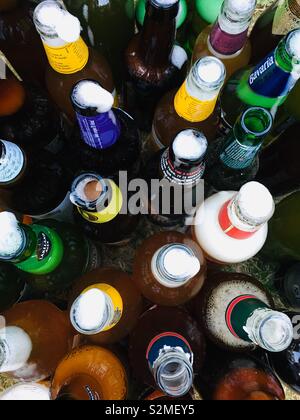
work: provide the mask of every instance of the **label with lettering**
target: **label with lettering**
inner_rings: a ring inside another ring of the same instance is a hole
[[[210,100],[206,101],[202,101],[192,96],[188,93],[186,80],[176,95],[174,101],[175,110],[179,116],[191,122],[200,122],[206,120],[213,112],[217,103],[218,95],[214,98]]]
[[[230,209],[231,201],[229,201],[224,204],[219,214],[219,223],[221,228],[225,234],[235,239],[240,240],[244,240],[249,238],[254,235],[257,231],[258,230],[252,231],[244,231],[240,229],[233,225],[232,221],[230,219],[229,213]]]
[[[255,158],[262,145],[261,143],[255,146],[247,146],[242,144],[236,139],[230,143],[224,150],[220,155],[220,159],[223,164],[233,169],[244,169],[250,166]]]
[[[86,65],[88,61],[89,57],[89,52],[88,48],[86,44],[81,37],[75,42],[70,43],[61,47],[54,47],[47,45],[49,44],[44,43],[44,47],[47,55],[50,66],[57,72],[63,74],[72,74],[82,70]]]
[[[7,183],[12,181],[18,177],[22,171],[24,166],[25,161],[24,154],[18,146],[13,143],[7,141],[1,140],[2,148],[2,154],[0,160],[0,183]]]
[[[78,207],[78,211],[84,219],[90,222],[90,223],[101,224],[107,223],[113,220],[120,212],[123,206],[123,196],[121,191],[117,185],[112,181],[110,181],[111,189],[111,198],[109,203],[107,207],[100,211],[96,212],[87,211]]]
[[[104,149],[108,148],[112,146],[116,143],[120,136],[121,132],[121,127],[119,122],[113,111],[109,111],[109,112],[90,117],[83,116],[76,112],[78,122],[80,127],[82,138],[87,145],[96,149]]]
[[[181,349],[186,356],[190,363],[193,364],[194,355],[190,345],[188,341],[181,335],[174,332],[166,332],[156,336],[150,343],[147,350],[146,354],[146,358],[149,364],[151,369],[153,369],[157,360],[167,351],[171,349]]]
[[[118,324],[122,317],[124,309],[123,301],[121,296],[119,292],[113,287],[107,284],[103,284],[99,283],[101,284],[96,284],[92,285],[83,291],[81,294],[82,295],[92,289],[97,289],[101,291],[107,295],[109,297],[113,307],[113,312],[114,314],[111,320],[109,325],[101,331],[104,332],[110,330],[116,326]]]
[[[204,161],[194,172],[186,172],[182,170],[175,168],[173,163],[170,158],[169,154],[169,150],[166,150],[163,154],[161,160],[161,168],[165,178],[169,181],[181,185],[192,185],[197,183],[201,179],[204,174],[205,170],[205,165]]]
[[[272,31],[273,35],[283,36],[286,35],[291,31],[295,29],[300,28],[300,0],[281,0],[277,8],[274,18]]]

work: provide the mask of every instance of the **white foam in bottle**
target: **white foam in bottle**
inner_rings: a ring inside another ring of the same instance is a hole
[[[14,372],[22,368],[24,368],[29,359],[32,352],[32,342],[29,336],[25,331],[18,327],[10,326],[0,330],[0,373],[9,372]]]
[[[51,401],[50,395],[50,391],[47,386],[36,383],[20,383],[15,385],[8,389],[0,395],[0,401]]]

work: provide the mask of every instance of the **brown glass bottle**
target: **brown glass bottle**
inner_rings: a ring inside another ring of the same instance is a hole
[[[79,20],[67,12],[63,4],[52,0],[46,0],[39,4],[35,10],[34,15],[34,22],[39,33],[43,41],[49,63],[46,73],[46,82],[48,90],[53,100],[63,112],[71,122],[74,122],[75,116],[70,97],[73,88],[76,83],[83,79],[92,79],[98,81],[102,87],[110,92],[115,94],[115,90],[111,71],[106,59],[94,50],[88,47],[80,36],[81,29]],[[67,26],[68,30],[64,30]]]
[[[51,386],[51,395],[53,400],[95,401],[100,400],[122,400],[126,399],[127,393],[127,378],[125,369],[119,359],[110,351],[101,347],[91,346],[84,346],[74,350],[63,359],[57,368]]]
[[[133,278],[137,286],[145,297],[152,302],[160,305],[169,306],[177,306],[182,305],[196,296],[202,287],[206,276],[206,263],[201,249],[192,239],[185,235],[177,232],[163,232],[155,235],[146,240],[137,251],[134,266],[134,273]]]
[[[140,319],[136,328],[131,336],[129,351],[130,360],[134,375],[140,382],[155,388],[160,388],[165,394],[175,397],[180,397],[187,394],[190,390],[194,379],[194,374],[198,374],[203,364],[205,352],[205,340],[203,335],[196,322],[188,314],[184,309],[177,308],[160,307],[156,306],[145,313]]]
[[[284,36],[294,29],[300,28],[300,0],[286,0],[280,1],[278,0],[259,18],[254,27],[250,37],[252,48],[251,64],[257,64],[267,56],[270,52],[274,50]]]
[[[72,330],[65,314],[49,302],[36,300],[37,301],[29,301],[18,304],[3,314],[6,324],[5,331],[5,335],[1,336],[1,349],[6,349],[5,357],[1,359],[1,372],[9,372],[11,376],[20,380],[44,380],[53,374],[58,363],[67,353],[71,348],[73,336]]]
[[[179,91],[172,91],[166,94],[161,100],[156,109],[153,122],[151,141],[152,148],[158,150],[169,146],[178,133],[183,130],[192,128],[203,132],[209,141],[215,138],[219,119],[216,105],[219,93],[225,79],[225,68],[222,62],[218,59],[214,57],[206,57],[197,61],[192,68],[188,77]]]
[[[133,329],[142,311],[142,297],[129,275],[123,272],[114,269],[106,268],[104,269],[98,269],[86,274],[76,282],[70,295],[69,305],[71,321],[74,327],[80,333],[91,343],[103,345],[112,344],[118,342],[127,336]],[[94,304],[99,310],[99,312],[93,312]],[[99,307],[103,304],[101,311]]]
[[[185,52],[183,61],[176,65],[172,63],[172,55],[175,42],[176,32],[176,18],[179,6],[179,1],[173,1],[168,4],[160,0],[151,0],[147,2],[147,11],[144,25],[140,33],[133,38],[128,47],[125,54],[125,61],[127,73],[127,78],[124,95],[125,104],[128,111],[135,119],[140,129],[150,131],[155,108],[161,97],[168,91],[181,84],[185,76],[185,69],[183,65],[187,57]],[[181,57],[182,51],[179,52]]]
[[[5,55],[22,79],[27,82],[38,83],[44,85],[44,75],[46,67],[46,59],[43,50],[42,44],[32,22],[33,5],[30,1],[24,0],[2,0],[0,6],[0,49]]]

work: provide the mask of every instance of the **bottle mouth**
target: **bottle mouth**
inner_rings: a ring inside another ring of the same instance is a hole
[[[104,113],[108,112],[112,109],[114,102],[114,98],[112,94],[102,87],[98,81],[91,79],[84,79],[75,84],[72,90],[71,95],[71,100],[75,109],[83,112],[87,111],[99,113]]]
[[[165,362],[161,363],[156,373],[156,380],[158,385],[163,392],[168,395],[172,397],[181,397],[188,394],[193,384],[193,368],[191,364],[183,357],[179,357],[179,355],[174,353],[174,355],[170,354],[168,358]]]
[[[78,207],[89,210],[94,211],[101,209],[104,205],[109,196],[110,189],[110,185],[106,183],[104,179],[99,175],[92,173],[87,173],[81,175],[75,179],[71,187],[70,199],[73,204]]]
[[[273,311],[261,320],[259,327],[259,334],[262,345],[267,351],[277,353],[282,352],[288,348],[291,344],[293,340],[293,327],[291,322],[287,315],[277,312]]]
[[[253,13],[254,13],[256,4],[256,0],[239,1],[233,0],[225,0],[223,7],[223,8],[224,13],[226,10],[226,17],[231,20],[234,24],[236,22],[247,21],[251,21]]]
[[[259,107],[252,107],[245,111],[242,116],[241,123],[242,127],[246,134],[253,136],[253,138],[262,137],[266,136],[270,131],[273,125],[273,118],[270,112],[266,109]]]
[[[192,75],[197,86],[202,89],[209,91],[219,90],[222,86],[225,80],[226,76],[226,70],[224,65],[220,59],[213,57],[205,57],[199,59],[194,65],[192,71]]]
[[[177,5],[179,9],[179,1],[181,0],[150,0],[151,5],[152,5],[158,8],[168,9],[172,8]]]
[[[295,30],[289,33],[286,40],[285,44],[286,46],[286,50],[290,57],[292,57],[294,61],[294,64],[300,64],[300,29],[295,29]]]
[[[172,144],[172,151],[175,157],[176,158],[184,163],[193,163],[197,164],[202,162],[207,151],[208,146],[208,142],[205,136],[202,132],[192,129],[184,130],[177,134]]]

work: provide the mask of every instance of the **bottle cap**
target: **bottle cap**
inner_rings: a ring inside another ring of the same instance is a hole
[[[180,132],[175,138],[172,144],[172,150],[176,159],[185,162],[202,162],[207,151],[208,146],[208,142],[204,134],[196,130],[192,129],[188,129]]]
[[[99,113],[104,113],[108,112],[112,109],[114,102],[114,98],[112,94],[103,88],[101,86],[97,81],[91,80],[82,80],[74,86],[71,95],[71,99],[74,105],[82,109],[91,109],[95,110]]]
[[[257,182],[249,182],[242,187],[236,199],[237,209],[240,217],[242,221],[251,225],[262,225],[269,221],[272,217],[274,213],[275,209],[275,204],[272,196],[267,188],[261,184]]]
[[[72,324],[76,330],[82,334],[89,335],[97,334],[102,331],[105,326],[107,322],[108,315],[107,304],[107,299],[104,293],[100,290],[96,288],[91,289],[83,293],[77,298],[73,304],[70,312],[70,316]]]
[[[22,231],[19,226],[19,223],[14,214],[9,212],[1,212],[0,215],[0,258],[7,259],[11,256],[19,253],[22,248],[24,241],[24,235]]]

